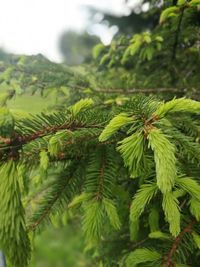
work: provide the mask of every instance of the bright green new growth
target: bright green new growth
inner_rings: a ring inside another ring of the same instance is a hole
[[[200,235],[195,232],[193,232],[192,235],[197,247],[198,247],[199,250],[200,248]]]
[[[51,156],[55,156],[61,151],[63,144],[63,139],[64,141],[67,137],[68,136],[72,135],[73,134],[68,131],[68,133],[65,129],[65,131],[61,131],[56,133],[55,135],[50,138],[48,145],[48,152],[49,152]]]
[[[143,132],[137,132],[131,135],[132,136],[127,137],[118,143],[119,145],[117,149],[122,155],[122,156],[124,160],[125,166],[127,166],[129,170],[131,177],[135,177],[138,175],[139,175],[143,168],[142,163],[144,152],[144,137],[142,133]]]
[[[169,18],[173,16],[176,16],[180,9],[179,7],[173,6],[172,7],[166,8],[161,14],[160,19],[160,23],[163,23],[164,22]]]
[[[118,215],[116,207],[113,201],[109,199],[104,198],[101,200],[97,200],[93,198],[91,199],[83,202],[84,215],[83,222],[83,230],[85,233],[86,240],[89,242],[98,242],[101,237],[102,232],[103,234],[104,227],[103,227],[105,220],[106,216],[108,218],[110,223],[113,227],[113,228],[117,230],[120,229],[121,224]]]
[[[197,199],[199,202],[200,200],[200,193],[199,195],[200,186],[194,179],[187,177],[181,177],[183,178],[179,178],[176,180],[176,184],[178,184],[180,188],[187,192],[188,193],[193,197]]]
[[[118,214],[117,209],[114,202],[111,199],[103,198],[102,202],[103,202],[104,207],[108,217],[111,224],[116,230],[120,229],[121,225],[121,224]]]
[[[90,155],[90,159],[87,167],[86,174],[86,178],[84,186],[84,192],[80,195],[75,197],[70,204],[69,207],[75,207],[80,204],[82,205],[84,211],[83,222],[83,229],[85,233],[86,240],[95,244],[100,239],[104,229],[103,226],[105,221],[109,221],[110,225],[117,230],[120,228],[121,224],[118,214],[115,201],[113,200],[114,196],[112,191],[114,186],[116,171],[115,159],[113,157],[112,153],[112,149],[99,148],[96,152]]]
[[[99,240],[100,239],[103,227],[104,217],[104,210],[103,203],[100,201],[96,201],[94,198],[93,200],[85,203],[83,207],[84,209],[83,228],[83,230],[85,234],[86,240],[89,242],[94,242]]]
[[[0,220],[0,246],[6,254],[9,261],[13,267],[24,267],[28,266],[30,255],[30,245],[26,227],[25,222],[25,215],[21,200],[21,194],[19,189],[17,167],[17,162],[10,160],[1,166],[0,173],[0,209],[1,213]]]
[[[192,197],[190,201],[190,210],[191,214],[195,217],[197,221],[200,221],[200,201],[198,200],[194,197]]]
[[[132,202],[130,210],[130,220],[133,221],[137,221],[141,215],[144,211],[145,207],[148,205],[152,198],[156,195],[157,191],[157,187],[155,183],[154,185],[153,183],[151,184],[145,184],[141,186],[141,187],[136,193]]]
[[[93,106],[94,105],[94,101],[92,99],[88,98],[84,99],[82,99],[70,108],[71,111],[73,116],[75,117],[79,112],[89,108]]]
[[[187,4],[190,6],[195,6],[193,7],[198,6],[200,5],[200,0],[192,0]]]
[[[139,219],[134,221],[130,220],[130,228],[129,226],[130,230],[130,240],[132,241],[136,241],[138,240],[139,228]]]
[[[127,114],[125,113],[121,113],[113,118],[105,128],[99,137],[99,141],[101,142],[105,141],[111,137],[114,134],[121,128],[134,122],[134,119]]]
[[[49,158],[47,152],[45,150],[41,150],[40,155],[40,168],[45,171],[48,169],[49,162]]]
[[[68,208],[74,208],[83,203],[83,202],[88,200],[91,199],[92,195],[91,193],[85,193],[85,192],[81,194],[74,197],[72,201],[69,203]]]
[[[94,47],[92,52],[94,59],[98,58],[98,57],[104,49],[105,48],[103,44],[101,43],[98,44]]]
[[[180,232],[180,213],[178,203],[178,201],[172,193],[173,192],[169,192],[163,195],[163,200],[162,205],[165,215],[166,219],[169,224],[169,228],[170,232],[173,236],[177,236]]]
[[[149,214],[148,223],[149,221],[150,230],[151,232],[155,232],[159,230],[159,220],[160,216],[159,215],[159,211],[154,207],[153,207],[150,212]]]
[[[145,262],[150,262],[156,266],[156,264],[162,257],[158,252],[147,248],[139,248],[141,249],[136,249],[136,250],[130,253],[126,260],[126,267],[135,267],[139,265],[140,264],[147,263]]]
[[[110,223],[116,230],[120,229],[121,224],[115,204],[113,200],[106,198],[102,198],[102,200],[95,199],[93,195],[90,193],[83,193],[79,196],[76,196],[73,200],[69,205],[68,207],[71,208],[77,207],[78,205],[83,204],[83,209],[84,207],[85,213],[83,223],[83,229],[86,235],[86,239],[89,241],[94,241],[99,239],[100,238],[103,227],[102,223],[105,219],[107,216],[110,222]],[[95,216],[97,212],[98,216]]]
[[[175,180],[177,176],[176,162],[175,153],[175,147],[159,129],[154,128],[150,130],[148,135],[149,145],[152,149],[154,151],[154,155],[156,167],[156,174],[157,184],[162,193],[164,194],[171,191],[173,186],[174,186]]]
[[[171,236],[168,234],[164,233],[160,231],[154,231],[156,232],[152,232],[149,234],[149,238],[154,239],[169,240],[171,239]]]
[[[122,59],[122,64],[124,64],[128,59],[130,55],[132,56],[136,54],[138,51],[141,45],[142,45],[143,39],[142,35],[137,34],[133,36],[135,37],[131,40],[131,43],[125,51]]]
[[[192,99],[181,98],[177,99],[175,98],[172,100],[161,104],[155,113],[155,114],[161,118],[169,114],[176,112],[183,112],[196,113],[200,113],[200,104],[198,101],[190,100]]]
[[[132,242],[131,246],[143,239],[151,244],[156,253],[163,256],[163,252],[158,246],[154,245],[154,241],[159,242],[165,247],[164,242],[170,243],[180,233],[182,224],[179,207],[179,200],[181,208],[182,199],[189,194],[190,198],[187,203],[188,214],[199,220],[200,216],[198,205],[200,201],[199,195],[200,187],[196,173],[199,167],[195,165],[198,158],[198,145],[193,136],[193,132],[189,135],[182,130],[182,124],[174,125],[175,118],[171,118],[159,120],[155,115],[155,111],[160,102],[146,97],[140,98],[140,104],[137,98],[126,102],[125,107],[119,106],[127,112],[121,113],[112,120],[101,134],[102,125],[106,125],[108,116],[104,117],[97,108],[86,105],[84,101],[74,114],[67,109],[66,113],[41,116],[28,118],[24,121],[16,122],[15,136],[19,136],[18,142],[22,147],[18,152],[20,163],[15,162],[19,170],[23,167],[20,173],[20,180],[26,184],[27,180],[23,178],[25,172],[29,178],[29,168],[35,172],[39,172],[42,183],[38,184],[35,193],[41,195],[35,206],[33,195],[33,207],[32,213],[28,218],[28,231],[35,232],[47,223],[57,224],[56,220],[69,208],[74,208],[73,212],[78,212],[87,243],[87,248],[94,250],[100,247],[107,238],[108,232],[112,233],[111,238],[117,237],[127,253],[127,263],[134,267],[144,262],[143,254],[133,254],[137,249],[132,252],[128,246]],[[5,156],[10,158],[10,148],[14,147],[9,139],[3,137],[1,141],[10,143],[2,143],[2,148],[6,150]],[[188,167],[191,173],[191,178],[184,176],[185,166],[182,162],[182,158],[192,164],[192,168]],[[8,235],[3,248],[9,259],[9,253],[5,248],[11,243]],[[160,264],[159,260],[150,260],[151,256],[146,261],[149,265]],[[99,134],[101,133],[100,141],[110,138],[112,142],[99,142]],[[8,178],[15,184],[14,173]],[[24,254],[24,262],[20,262],[21,267],[27,266]],[[10,259],[14,267],[17,257]],[[116,262],[123,260],[122,252]],[[126,114],[135,114],[134,119]],[[176,176],[179,167],[180,178]],[[20,184],[20,188],[25,188],[25,184]],[[27,231],[24,227],[23,231],[27,236]],[[25,137],[21,134],[26,131]],[[20,231],[19,237],[24,233]],[[112,109],[109,116],[113,114]],[[4,214],[8,210],[3,210]],[[76,104],[69,109],[77,106]]]

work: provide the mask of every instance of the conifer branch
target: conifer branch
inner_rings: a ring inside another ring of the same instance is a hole
[[[28,230],[31,231],[35,231],[37,227],[41,224],[44,219],[45,221],[45,217],[49,215],[47,214],[49,214],[51,210],[53,205],[55,204],[58,199],[60,195],[60,191],[59,194],[56,195],[51,204],[52,204],[52,205],[46,208],[46,209],[40,217],[36,222],[28,226]],[[64,188],[63,189],[64,191]]]
[[[169,252],[167,256],[167,258],[163,265],[163,267],[167,267],[174,266],[173,257],[173,256],[178,248],[179,245],[183,238],[186,233],[191,233],[193,227],[196,222],[196,221],[194,218],[180,233],[175,239]]]
[[[61,191],[58,191],[54,198],[53,198],[49,204],[46,208],[40,215],[38,219],[33,223],[28,226],[28,231],[35,231],[40,224],[47,218],[52,211],[53,207],[57,201],[58,201],[62,194],[65,190],[67,185],[69,184],[67,182],[65,186],[64,185]]]
[[[102,198],[103,185],[104,181],[104,176],[105,168],[106,164],[104,160],[102,163],[101,169],[100,167],[99,182],[96,194],[96,198],[97,200],[101,200]]]
[[[62,130],[68,130],[72,131],[80,129],[102,129],[103,127],[99,125],[88,125],[82,124],[78,122],[79,123],[68,123],[56,126],[48,127],[45,128],[28,135],[23,136],[17,132],[13,134],[13,137],[9,138],[0,137],[0,141],[4,144],[0,147],[1,150],[3,150],[8,153],[8,158],[18,158],[18,151],[25,145],[40,138],[54,134]],[[87,136],[88,137],[84,136],[83,141],[87,142],[89,137],[91,141],[91,137]],[[66,145],[72,144],[73,141],[68,141],[67,140]],[[0,157],[3,156],[4,158],[5,154],[2,154]],[[96,134],[94,138],[98,137],[97,136]]]
[[[30,135],[24,136],[20,136],[17,138],[19,143],[19,145],[23,145],[28,143],[37,139],[51,134],[55,134],[57,132],[61,130],[69,130],[71,131],[83,128],[101,128],[99,129],[103,128],[98,125],[88,125],[90,126],[84,125],[79,124],[81,123],[73,124],[68,123],[59,126],[55,126],[43,129],[43,130],[36,132]],[[12,144],[12,141],[11,142]]]

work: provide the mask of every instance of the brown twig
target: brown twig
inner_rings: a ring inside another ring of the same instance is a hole
[[[107,89],[101,88],[95,88],[97,89],[93,89],[93,91],[103,93],[122,93],[126,94],[141,93],[148,93],[146,94],[155,93],[184,93],[185,91],[185,89],[175,88],[150,88],[142,89],[138,88],[120,89],[121,88],[117,89],[105,88]]]
[[[98,93],[113,94],[121,94],[125,95],[132,94],[141,94],[139,93],[146,94],[153,94],[166,93],[173,94],[173,96],[180,95],[182,95],[191,94],[190,97],[196,100],[200,100],[199,99],[198,89],[186,88],[147,88],[143,89],[137,88],[130,88],[126,89],[118,88],[120,89],[112,88],[95,88],[97,89],[93,89],[93,91]]]
[[[35,231],[37,228],[45,219],[50,213],[53,208],[53,207],[60,197],[60,196],[64,191],[66,188],[66,187],[71,180],[73,176],[69,176],[71,177],[67,180],[65,185],[63,186],[61,191],[57,192],[57,193],[53,199],[52,198],[51,202],[41,215],[36,221],[28,226],[28,231]]]
[[[167,258],[163,265],[163,267],[167,267],[174,266],[173,260],[173,256],[176,251],[177,250],[180,243],[186,233],[191,233],[192,231],[193,226],[196,222],[195,218],[194,220],[191,221],[180,233],[175,239],[169,252],[167,256]]]
[[[103,162],[103,163],[100,170],[99,179],[99,183],[97,191],[95,195],[96,195],[96,199],[98,200],[102,199],[103,184],[104,182],[105,166],[105,162]]]
[[[181,27],[182,22],[185,8],[184,6],[181,10],[181,12],[177,27],[175,38],[173,47],[172,56],[172,61],[176,59],[176,55],[179,39],[179,38]]]

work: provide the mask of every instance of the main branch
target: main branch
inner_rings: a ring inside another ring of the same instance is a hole
[[[163,265],[163,267],[167,267],[174,266],[173,260],[173,256],[178,248],[179,245],[183,238],[186,233],[191,233],[192,231],[193,226],[196,222],[196,220],[192,220],[181,232],[175,239],[169,252],[167,256],[167,258]]]

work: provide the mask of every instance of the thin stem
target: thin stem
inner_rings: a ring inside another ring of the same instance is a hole
[[[182,22],[185,8],[183,7],[181,11],[181,12],[179,20],[177,27],[175,38],[173,48],[172,56],[172,60],[173,62],[176,58],[177,49],[179,40],[179,38],[181,27]]]
[[[177,88],[148,88],[142,89],[138,88],[122,89],[112,89],[96,88],[98,89],[93,89],[93,91],[103,93],[122,93],[126,94],[141,93],[148,93],[146,94],[155,93],[183,93],[184,91],[184,90]]]
[[[196,222],[196,220],[192,220],[180,233],[175,239],[169,252],[167,256],[167,258],[164,264],[163,263],[163,267],[167,267],[174,266],[174,263],[172,259],[173,259],[173,256],[177,250],[179,245],[183,238],[186,233],[191,233],[192,231],[193,226]]]

